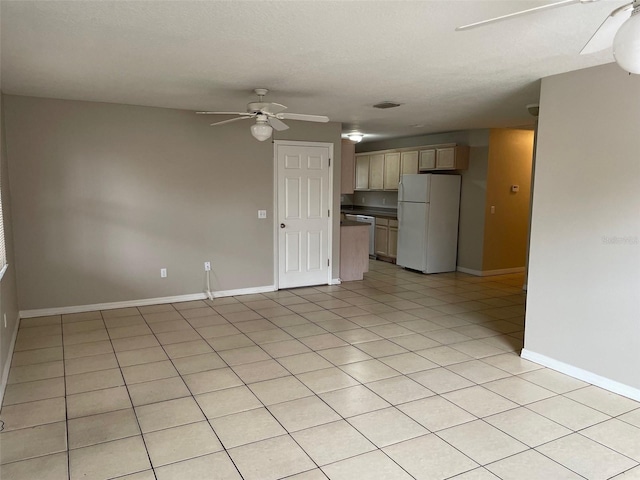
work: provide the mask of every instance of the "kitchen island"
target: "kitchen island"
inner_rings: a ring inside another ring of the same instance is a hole
[[[340,230],[340,277],[341,281],[363,280],[363,273],[368,272],[369,262],[369,225],[361,222],[342,220]]]

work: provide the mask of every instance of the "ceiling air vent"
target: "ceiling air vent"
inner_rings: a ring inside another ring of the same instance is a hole
[[[377,104],[373,105],[374,108],[382,109],[386,109],[393,108],[400,106],[400,104],[398,103],[393,102],[389,101],[384,101]]]

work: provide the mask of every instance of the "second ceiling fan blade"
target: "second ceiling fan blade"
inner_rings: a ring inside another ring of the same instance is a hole
[[[286,130],[290,127],[277,118],[273,117],[272,117],[270,118],[269,118],[268,122],[275,130],[280,131]]]
[[[582,3],[586,1],[598,1],[596,0],[561,0],[561,1],[517,12],[469,24],[458,27],[454,30],[459,31],[466,30],[493,23],[519,16],[538,12],[540,11],[558,7],[576,3]]]
[[[269,103],[266,108],[265,108],[261,111],[265,112],[275,114],[282,112],[288,108],[284,105],[277,103]]]
[[[614,38],[618,30],[625,21],[630,17],[633,10],[633,3],[629,3],[614,10],[605,20],[581,50],[580,54],[589,54],[604,50],[612,46]]]
[[[281,113],[277,115],[277,118],[282,119],[286,119],[306,121],[317,122],[324,123],[329,122],[329,118],[325,116],[313,115],[302,114],[292,113]]]
[[[241,116],[243,117],[238,117],[223,121],[217,122],[210,124],[210,126],[215,126],[230,123],[238,121],[252,118],[251,116]]]

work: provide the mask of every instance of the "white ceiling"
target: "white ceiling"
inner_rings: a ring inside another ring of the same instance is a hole
[[[463,32],[454,32],[456,26],[552,2],[521,0],[369,1],[54,1],[4,1],[0,2],[1,28],[1,82],[3,93],[197,110],[243,111],[247,102],[254,101],[253,87],[270,88],[268,100],[286,104],[292,112],[326,115],[343,125],[343,132],[360,129],[373,139],[476,128],[520,126],[533,122],[524,105],[539,101],[539,78],[614,61],[610,50],[582,57],[578,53],[609,12],[626,0],[601,0],[595,3],[575,4]],[[372,109],[372,105],[387,99],[403,105],[391,110]]]

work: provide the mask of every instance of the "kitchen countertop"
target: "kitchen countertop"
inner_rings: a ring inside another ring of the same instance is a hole
[[[350,214],[360,215],[377,216],[384,217],[397,218],[397,208],[372,207],[364,206],[341,205],[341,213]]]
[[[368,229],[368,224],[361,222],[347,220],[343,220],[339,223],[341,227],[349,227],[353,226],[362,227],[367,227]]]

